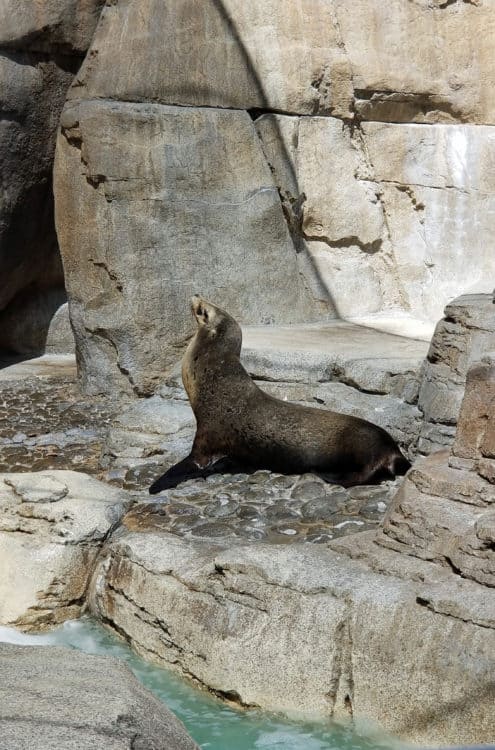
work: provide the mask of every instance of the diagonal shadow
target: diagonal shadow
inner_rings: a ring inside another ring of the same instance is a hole
[[[312,274],[317,287],[323,294],[335,312],[337,318],[341,318],[336,301],[329,287],[319,270],[313,257],[308,251],[302,235],[301,229],[303,214],[303,204],[306,198],[305,194],[301,192],[295,167],[283,138],[278,120],[273,118],[274,127],[280,144],[281,157],[296,189],[296,199],[293,206],[293,220],[287,221],[296,252],[304,254],[305,264]],[[237,46],[258,96],[262,107],[255,110],[270,113],[277,114],[274,110],[270,110],[268,97],[262,81],[257,71],[251,56],[244,43],[236,25],[225,5],[223,0],[211,0],[212,3]]]

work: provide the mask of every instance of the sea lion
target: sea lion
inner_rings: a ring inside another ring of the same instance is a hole
[[[365,420],[331,411],[302,406],[274,398],[258,388],[240,362],[242,335],[240,327],[228,313],[195,294],[190,304],[198,327],[185,353],[182,364],[182,379],[197,421],[197,428],[191,453],[152,484],[149,491],[154,494],[190,479],[228,471],[249,471],[265,469],[287,474],[316,473],[329,483],[347,486],[376,483],[405,473],[411,466],[391,436],[383,429]]]

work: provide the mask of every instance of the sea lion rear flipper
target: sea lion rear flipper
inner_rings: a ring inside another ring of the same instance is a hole
[[[156,494],[165,489],[174,488],[179,484],[190,479],[201,478],[205,478],[215,473],[222,473],[233,472],[237,467],[234,461],[227,456],[221,457],[205,466],[198,465],[194,459],[190,455],[173,466],[149,487],[149,494]]]

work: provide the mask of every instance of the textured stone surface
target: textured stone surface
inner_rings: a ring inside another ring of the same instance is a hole
[[[490,355],[486,355],[483,359],[469,370],[466,382],[466,388],[456,434],[456,439],[452,451],[454,459],[468,460],[474,463],[481,459],[485,459],[484,467],[487,461],[495,459],[495,352]]]
[[[417,461],[406,477],[390,506],[384,521],[383,530],[378,533],[377,541],[398,551],[437,562],[452,569],[458,574],[491,587],[495,586],[495,548],[493,542],[495,534],[493,507],[495,503],[495,490],[485,463],[478,467],[478,460],[485,459],[490,450],[484,448],[495,417],[494,406],[495,357],[486,355],[482,360],[472,364],[467,374],[467,385],[460,412],[456,441],[451,451],[442,451]]]
[[[0,258],[2,274],[2,284],[0,290],[0,310],[5,308],[19,291],[36,282],[47,287],[62,283],[62,275],[53,223],[53,205],[50,182],[56,130],[66,91],[72,79],[74,61],[39,60],[33,53],[0,51],[1,109],[3,115],[0,130],[0,152],[2,160],[2,187],[5,193],[0,219]]]
[[[51,0],[41,3],[19,3],[14,0],[3,0],[0,7],[0,160],[2,164],[0,187],[2,194],[0,215],[0,347],[23,353],[43,350],[49,323],[56,310],[65,299],[63,277],[53,219],[52,170],[57,125],[67,90],[89,44],[101,5],[101,0]]]
[[[356,112],[362,117],[372,120],[430,122],[462,122],[495,123],[495,98],[490,84],[495,74],[495,64],[489,39],[494,32],[493,0],[463,2],[439,0],[417,0],[405,3],[395,0],[386,4],[359,0],[351,5],[345,0],[333,0],[344,45],[352,70]]]
[[[113,658],[88,655],[60,647],[0,645],[0,662],[2,670],[2,681],[0,687],[0,730],[3,750],[20,750],[26,748],[33,750],[67,750],[74,748],[83,750],[199,750],[182,724],[166,707],[138,682],[127,667]]]
[[[2,572],[0,583],[0,622],[30,629],[51,625],[80,615],[89,577],[99,549],[110,530],[115,526],[129,504],[119,491],[82,474],[66,471],[1,474],[0,495],[1,514],[0,529],[0,565]]]
[[[20,3],[15,0],[2,0],[1,12],[2,22],[0,29],[0,47],[38,51],[49,53],[59,53],[80,55],[85,53],[91,41],[102,5],[105,0],[45,0],[41,3]]]
[[[48,354],[74,354],[75,343],[69,317],[68,304],[64,302],[57,310],[50,322],[45,344],[45,352]]]
[[[264,115],[255,122],[268,160],[272,166],[292,232],[306,263],[304,271],[315,296],[331,305],[338,315],[352,319],[379,313],[393,315],[395,311],[433,323],[441,316],[444,306],[454,297],[466,291],[488,292],[492,288],[495,266],[490,240],[492,219],[490,206],[495,190],[495,184],[490,166],[495,157],[495,132],[492,127],[366,123],[357,127],[346,125],[334,118]]]
[[[452,445],[459,412],[464,394],[467,373],[470,364],[480,359],[483,354],[495,350],[495,306],[490,295],[465,295],[455,300],[446,307],[444,317],[437,325],[430,347],[421,378],[418,405],[425,417],[418,443],[419,452],[427,453]]]
[[[242,112],[110,102],[87,102],[66,107],[62,116],[56,168],[57,228],[61,246],[82,382],[86,390],[150,393],[156,386],[167,367],[176,362],[193,323],[187,307],[191,294],[198,291],[222,304],[243,323],[297,322],[308,317],[311,307],[300,281],[296,254],[285,223],[278,195],[248,114]]]
[[[445,573],[442,567],[430,565],[422,579],[407,566],[402,578],[374,572],[366,564],[329,550],[315,547],[260,545],[227,549],[204,542],[187,542],[159,532],[127,532],[107,546],[92,583],[91,608],[129,638],[140,655],[171,667],[202,684],[235,697],[239,703],[309,716],[372,717],[388,730],[421,743],[462,743],[490,741],[494,730],[492,706],[494,698],[495,604],[492,590]],[[467,596],[470,604],[470,621],[464,621]],[[351,548],[356,549],[356,536],[348,538]]]
[[[244,327],[241,357],[244,366],[254,379],[273,381],[322,384],[337,381],[367,393],[398,396],[410,401],[417,388],[417,378],[422,362],[428,351],[428,343],[371,329],[339,320],[335,320],[324,324],[295,327],[278,326],[268,327]]]
[[[361,0],[351,6],[343,0],[313,1],[310,8],[300,0],[289,0],[282,6],[274,0],[246,3],[241,0],[213,0],[163,3],[153,0],[143,10],[128,0],[106,7],[92,47],[93,56],[87,60],[80,78],[89,96],[138,100],[153,99],[168,103],[266,109],[305,114],[333,113],[352,118],[354,110],[363,118],[427,122],[444,121],[495,122],[495,102],[490,85],[495,73],[489,38],[494,29],[491,0],[480,3],[442,3],[435,0],[422,0],[405,4],[398,0],[389,3],[386,10],[377,3]],[[116,64],[124,50],[132,64]]]
[[[225,107],[237,109],[264,108],[313,114],[317,112],[327,113],[335,108],[348,114],[351,94],[348,65],[339,43],[338,30],[334,21],[332,4],[321,0],[314,0],[310,8],[300,0],[287,0],[283,7],[275,0],[246,3],[236,0],[206,0],[200,4],[192,0],[174,0],[166,4],[158,0],[150,0],[143,9],[126,0],[105,8],[88,58],[79,75],[79,88],[72,93],[79,98],[82,90],[85,97],[116,98],[123,100],[150,100],[173,104]],[[121,57],[126,49],[126,63]]]

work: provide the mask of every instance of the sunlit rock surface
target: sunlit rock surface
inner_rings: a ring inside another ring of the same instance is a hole
[[[437,324],[424,365],[420,379],[418,405],[423,414],[423,421],[418,442],[418,452],[427,454],[450,446],[454,439],[459,412],[465,389],[468,369],[472,363],[478,361],[484,354],[495,350],[495,306],[490,295],[465,295],[452,301],[445,309],[444,317]],[[484,406],[488,409],[488,401]]]
[[[226,308],[242,323],[295,323],[311,318],[311,304],[300,278],[297,259],[275,187],[250,118],[243,112],[100,101],[69,104],[62,115],[55,181],[58,233],[64,256],[65,275],[83,385],[88,390],[148,394],[156,388],[165,370],[176,362],[194,325],[188,307],[191,294],[200,291]]]
[[[124,499],[118,489],[109,487],[81,473],[66,471],[47,471],[36,473],[0,474],[0,566],[2,573],[0,580],[0,622],[28,629],[37,629],[79,616],[83,606],[88,581],[98,552],[107,535],[118,523],[125,509],[131,503]]]
[[[55,185],[58,227],[83,383],[93,393],[110,387],[125,393],[150,394],[183,348],[188,333],[187,298],[198,291],[231,311],[242,323],[299,323],[341,317],[390,331],[400,318],[412,339],[416,330],[431,330],[447,302],[460,294],[490,291],[495,268],[491,244],[491,220],[494,100],[488,83],[495,69],[485,38],[493,26],[491,2],[394,2],[385,11],[373,3],[313,2],[310,9],[299,0],[242,3],[235,0],[134,4],[128,0],[105,6],[90,50],[67,99],[59,140]]]
[[[463,580],[439,566],[402,563],[403,556],[396,555],[394,576],[384,552],[381,572],[324,547],[259,545],[227,549],[223,546],[182,540],[156,531],[126,532],[113,539],[101,558],[92,585],[91,610],[127,636],[140,655],[163,664],[243,704],[312,716],[371,717],[390,731],[419,742],[463,743],[489,741],[494,729],[491,707],[494,699],[495,604],[491,589]],[[343,540],[355,554],[362,534]]]
[[[135,678],[126,666],[113,658],[83,654],[70,649],[55,647],[6,645],[2,643],[0,647],[0,660],[2,667],[2,681],[0,687],[0,731],[3,750],[19,750],[24,747],[33,750],[66,750],[73,747],[79,750],[186,750],[198,750],[196,743],[190,738],[181,722]]]

